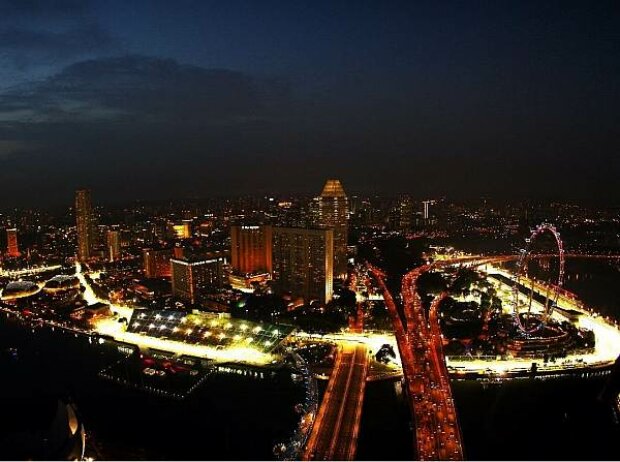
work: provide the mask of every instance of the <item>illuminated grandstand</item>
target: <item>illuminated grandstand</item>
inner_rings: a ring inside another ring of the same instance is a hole
[[[293,330],[292,326],[274,325],[230,318],[217,313],[197,312],[190,314],[173,311],[134,310],[128,325],[127,332],[156,338],[208,347],[217,351],[226,350],[251,349],[263,354],[270,354]]]

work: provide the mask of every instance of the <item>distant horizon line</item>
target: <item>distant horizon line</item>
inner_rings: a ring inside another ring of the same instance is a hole
[[[255,198],[264,199],[273,198],[278,200],[295,199],[309,199],[320,196],[321,190],[315,193],[299,191],[281,191],[229,194],[220,193],[216,194],[191,194],[180,196],[117,199],[106,199],[107,194],[97,194],[97,188],[91,188],[87,186],[76,187],[68,202],[55,201],[44,205],[26,205],[0,206],[0,211],[21,210],[53,210],[69,208],[73,208],[75,191],[86,189],[90,190],[94,209],[101,206],[112,207],[119,207],[138,204],[151,205],[158,205],[188,202],[199,202],[233,200]],[[475,202],[486,201],[494,205],[538,205],[542,204],[550,205],[554,204],[595,207],[610,209],[620,208],[620,204],[605,203],[591,199],[575,198],[542,197],[524,196],[508,198],[491,194],[469,195],[457,198],[452,194],[422,194],[407,192],[385,192],[357,190],[348,191],[345,187],[346,198],[358,197],[363,198],[390,199],[394,200],[406,197],[414,201],[435,200],[443,201],[454,204],[470,205]]]

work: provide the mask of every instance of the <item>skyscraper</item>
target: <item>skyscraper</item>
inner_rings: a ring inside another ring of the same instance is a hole
[[[147,278],[163,278],[171,276],[171,266],[170,261],[173,256],[173,248],[155,249],[148,248],[143,250],[144,273]]]
[[[7,236],[7,255],[10,257],[18,257],[22,254],[20,254],[18,246],[17,229],[12,228],[6,230]]]
[[[221,287],[223,283],[223,265],[224,261],[223,257],[216,257],[207,259],[193,258],[186,258],[178,259],[174,258],[170,260],[172,277],[172,292],[173,296],[191,303],[196,303],[201,289],[212,289]]]
[[[268,225],[233,225],[231,228],[231,263],[235,272],[239,274],[271,273],[272,269],[272,227]]]
[[[106,238],[109,257],[110,261],[117,261],[120,257],[120,232],[117,230],[108,230]]]
[[[288,228],[274,227],[273,232],[273,277],[277,289],[283,291],[289,291],[295,296],[301,296],[305,301],[318,300],[322,303],[330,302],[333,292],[334,235],[333,229],[324,229]]]
[[[430,218],[430,205],[434,205],[436,201],[434,200],[426,200],[422,202],[423,206],[423,219],[425,220],[429,220]]]
[[[409,196],[404,196],[399,199],[396,208],[397,222],[395,227],[400,233],[406,234],[410,232],[412,228],[413,215],[414,213],[413,206],[413,202]]]
[[[75,200],[75,210],[78,248],[77,251],[78,258],[81,262],[90,259],[94,244],[94,219],[92,209],[90,189],[81,189],[76,191]]]
[[[339,180],[333,179],[329,179],[325,184],[320,196],[316,197],[313,202],[313,212],[316,225],[323,228],[333,228],[334,252],[334,276],[339,277],[346,275],[347,265],[348,218],[348,200],[344,190]]]

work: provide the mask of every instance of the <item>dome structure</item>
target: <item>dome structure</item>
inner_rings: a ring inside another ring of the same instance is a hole
[[[64,291],[74,289],[78,289],[80,285],[79,279],[76,276],[58,275],[51,279],[46,282],[43,288],[44,292],[53,292]]]
[[[13,281],[8,283],[4,290],[2,292],[1,299],[4,301],[11,300],[28,297],[33,295],[39,292],[40,288],[36,283],[29,281]]]

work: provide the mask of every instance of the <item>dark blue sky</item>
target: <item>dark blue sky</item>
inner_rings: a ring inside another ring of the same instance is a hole
[[[617,2],[443,2],[157,1],[0,0],[0,187],[11,194],[0,194],[0,205],[70,201],[71,191],[79,185],[91,185],[96,197],[113,200],[260,191],[318,192],[325,176],[340,176],[348,190],[412,193],[419,196],[446,194],[458,199],[484,194],[502,197],[549,197],[587,199],[618,205],[620,193],[616,183],[620,175],[619,146],[620,7]]]

